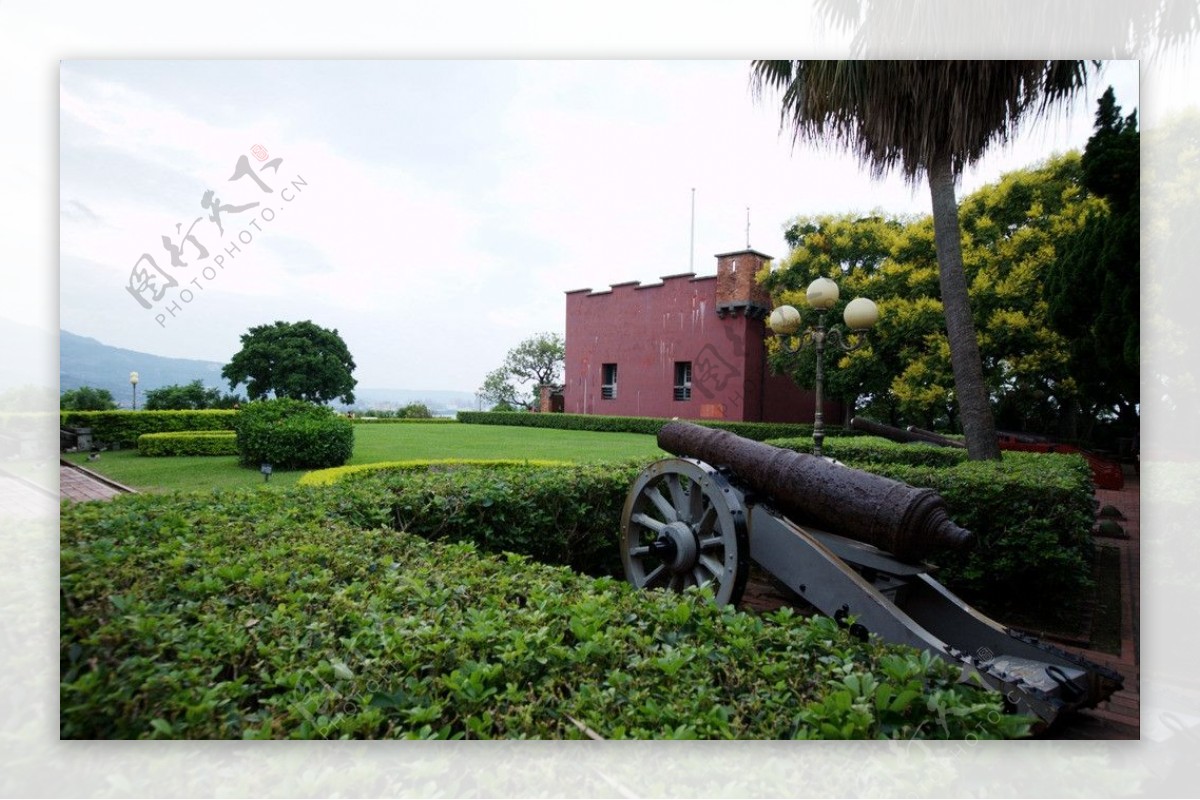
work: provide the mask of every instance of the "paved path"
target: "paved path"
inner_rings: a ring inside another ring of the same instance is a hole
[[[1123,490],[1096,490],[1096,498],[1101,507],[1112,505],[1122,512],[1125,519],[1119,521],[1129,539],[1097,538],[1097,545],[1116,547],[1120,551],[1122,586],[1121,654],[1117,655],[1066,647],[1118,672],[1125,678],[1124,689],[1097,708],[1080,713],[1067,725],[1057,732],[1055,738],[1072,739],[1140,739],[1140,482],[1138,474],[1127,473]]]
[[[74,501],[106,500],[123,493],[133,493],[133,490],[83,467],[60,460],[60,494],[62,499]]]

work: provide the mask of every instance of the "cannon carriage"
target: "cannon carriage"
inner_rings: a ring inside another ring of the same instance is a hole
[[[747,440],[730,433],[682,422],[670,422],[659,432],[659,446],[676,456],[649,465],[632,484],[622,513],[621,554],[627,580],[639,588],[679,590],[708,584],[719,604],[740,602],[753,561],[821,612],[848,625],[852,634],[925,649],[963,668],[964,680],[976,680],[1001,692],[1010,711],[1033,715],[1047,726],[1065,712],[1097,705],[1121,688],[1123,680],[1116,672],[993,621],[940,585],[922,559],[939,548],[969,548],[973,536],[950,519],[938,494],[848,467],[829,460]]]

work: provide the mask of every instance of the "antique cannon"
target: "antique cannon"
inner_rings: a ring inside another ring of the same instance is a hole
[[[855,416],[850,421],[850,426],[854,429],[902,443],[915,443],[930,444],[961,449],[966,448],[963,443],[947,438],[935,433],[911,425],[903,429]]]
[[[1048,725],[1065,711],[1094,706],[1122,687],[1123,679],[1116,672],[1001,625],[967,605],[931,576],[932,567],[918,560],[939,548],[970,547],[973,536],[950,520],[937,493],[857,470],[829,460],[747,440],[731,433],[682,422],[670,422],[659,431],[658,446],[680,457],[656,461],[637,477],[628,494],[622,514],[621,554],[627,580],[639,587],[679,590],[707,584],[720,604],[740,602],[752,560],[818,610],[850,626],[850,632],[862,638],[874,633],[884,640],[930,650],[1003,694],[1007,708],[1036,716]]]

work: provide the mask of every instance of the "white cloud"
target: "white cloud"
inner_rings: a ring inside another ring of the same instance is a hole
[[[473,389],[511,346],[537,331],[563,329],[563,291],[632,280],[647,282],[689,269],[710,275],[715,255],[747,244],[765,252],[784,257],[783,227],[797,215],[824,212],[925,212],[926,193],[896,178],[874,182],[851,156],[793,144],[779,129],[773,98],[754,99],[745,62],[530,62],[335,63],[169,62],[68,62],[62,72],[62,283],[80,282],[89,270],[87,309],[76,307],[78,292],[63,292],[62,327],[123,347],[157,343],[155,352],[223,360],[233,353],[238,335],[251,325],[282,318],[308,318],[351,333],[363,384]],[[201,218],[194,230],[211,255],[178,272],[183,282],[221,259],[225,268],[196,289],[164,327],[135,304],[125,288],[130,269],[144,251],[169,264],[159,239]],[[970,187],[1000,174],[993,164],[1023,165],[1045,154],[1046,139],[1080,147],[1090,131],[1090,103],[1067,135],[1046,133],[995,157],[963,182]],[[255,143],[283,162],[261,176],[275,191],[265,194],[247,178],[229,183],[236,162]],[[243,213],[224,213],[225,235],[220,237],[199,200],[211,188],[225,204],[260,203]],[[486,76],[486,94],[461,102],[453,93]]]

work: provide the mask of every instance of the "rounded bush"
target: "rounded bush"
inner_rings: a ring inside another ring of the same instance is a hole
[[[234,422],[239,460],[244,466],[256,467],[266,462],[278,469],[315,469],[340,466],[351,457],[353,450],[353,425],[349,420],[339,417],[328,407],[291,399],[276,399],[249,403],[243,406]]]

